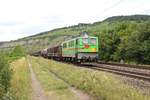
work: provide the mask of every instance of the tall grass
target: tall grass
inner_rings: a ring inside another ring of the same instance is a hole
[[[20,58],[22,59],[17,60],[11,64],[11,66],[13,70],[13,74],[11,82],[11,88],[10,93],[11,91],[14,100],[31,100],[31,92],[32,94],[31,85],[30,74],[27,62],[25,58]]]
[[[50,70],[66,81],[71,85],[86,92],[94,97],[98,100],[148,100],[149,97],[150,99],[150,96],[145,96],[143,95],[138,91],[131,87],[124,84],[122,83],[124,82],[119,81],[119,79],[114,78],[112,74],[104,73],[106,72],[97,71],[89,69],[76,67],[72,65],[69,65],[53,61],[46,60],[42,58],[31,58],[34,59],[34,60],[44,67],[48,68]]]

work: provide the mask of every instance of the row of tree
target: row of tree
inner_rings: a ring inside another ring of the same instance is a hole
[[[103,28],[99,34],[98,33],[99,38],[100,50],[100,58],[107,61],[120,61],[122,58],[125,62],[129,63],[133,62],[137,63],[150,64],[150,21],[145,22],[127,21],[122,21],[120,22],[116,22],[108,23],[106,28]]]

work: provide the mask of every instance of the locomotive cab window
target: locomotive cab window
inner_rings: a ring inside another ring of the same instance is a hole
[[[67,46],[67,44],[65,42],[63,45],[63,48],[66,48]]]
[[[69,42],[69,47],[73,47],[74,45],[74,40]]]
[[[94,44],[95,46],[96,42],[96,38],[91,38],[90,41],[91,39],[91,44]]]
[[[90,39],[86,38],[83,38],[83,44],[88,44],[88,40]]]

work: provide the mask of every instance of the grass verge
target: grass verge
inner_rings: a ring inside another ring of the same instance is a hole
[[[78,97],[75,96],[74,93],[71,92],[68,85],[62,80],[60,79],[56,76],[50,72],[49,71],[47,68],[37,62],[37,60],[31,59],[30,58],[30,62],[35,74],[36,74],[38,80],[39,80],[45,91],[45,93],[48,97],[49,99],[54,100],[78,100]]]
[[[12,63],[11,62],[11,67],[13,70],[13,74],[11,82],[11,87],[10,91],[12,94],[12,98],[15,100],[31,100],[31,93],[32,95],[31,84],[30,73],[27,62],[25,58],[20,58],[22,59],[17,60]]]
[[[61,63],[50,60],[42,59],[44,58],[39,58],[31,57],[34,62],[38,62],[38,64],[43,66],[43,69],[47,68],[49,70],[53,72],[66,81],[71,85],[91,95],[96,99],[99,100],[149,100],[150,96],[147,96],[143,95],[138,91],[131,87],[124,84],[119,80],[113,77],[113,75],[111,74],[99,71],[97,71],[89,69],[76,67],[75,66]]]

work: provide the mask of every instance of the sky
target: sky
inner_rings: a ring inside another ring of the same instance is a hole
[[[65,27],[67,26],[76,25],[79,23],[91,23],[104,20],[105,19],[112,16],[122,15],[126,15],[145,14],[150,15],[150,0],[0,0],[0,41],[8,41],[32,35],[42,32],[51,30],[57,28]]]

